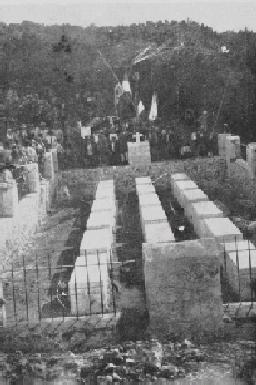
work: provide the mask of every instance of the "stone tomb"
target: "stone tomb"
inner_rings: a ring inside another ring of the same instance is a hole
[[[152,184],[152,181],[150,177],[142,177],[138,178],[135,178],[135,183],[136,185],[147,184]]]
[[[198,187],[196,183],[191,180],[186,180],[182,181],[175,181],[173,187],[173,193],[174,197],[178,202],[183,209],[184,207],[183,191],[188,190],[198,189]]]
[[[184,173],[176,173],[171,175],[171,187],[173,191],[174,186],[174,182],[179,181],[190,180],[190,178]]]
[[[98,229],[108,227],[114,230],[115,226],[115,221],[114,217],[113,212],[112,210],[103,210],[105,211],[100,211],[92,212],[87,221],[87,230]]]
[[[147,165],[151,164],[151,162],[150,145],[148,141],[138,142],[140,141],[136,142],[129,142],[127,143],[128,147],[128,163],[131,165],[136,166]]]
[[[99,188],[98,187],[95,196],[96,201],[98,199],[106,198],[109,199],[114,199],[115,197],[114,189],[110,186],[103,186]]]
[[[16,181],[12,179],[11,179],[7,181],[9,182],[1,182],[0,185],[0,217],[11,217],[15,216],[16,213],[18,208],[18,193]]]
[[[153,206],[144,206],[140,207],[141,223],[143,235],[145,236],[145,225],[149,223],[168,223],[167,220],[166,215],[164,211],[161,206],[155,205]]]
[[[99,199],[93,200],[93,202],[91,208],[91,213],[95,212],[99,212],[107,210],[112,210],[114,217],[116,214],[117,209],[116,206],[116,202],[114,199],[110,199],[104,198],[103,199]]]
[[[191,241],[148,244],[143,244],[142,250],[144,262],[144,269],[146,296],[146,302],[149,313],[150,323],[150,331],[158,337],[163,337],[170,333],[174,333],[184,338],[217,336],[222,327],[223,308],[221,294],[219,253],[221,252],[213,239],[201,239]]]
[[[149,194],[156,193],[155,188],[152,184],[142,184],[140,185],[136,185],[136,191],[137,195],[144,194]]]
[[[211,201],[206,200],[204,201],[196,202],[191,204],[190,208],[188,211],[189,213],[187,217],[194,227],[196,234],[200,235],[200,223],[199,225],[200,220],[208,218],[216,218],[223,217],[223,212]],[[191,191],[197,191],[195,190],[188,190]]]
[[[35,193],[39,191],[39,177],[38,164],[36,163],[30,163],[23,166],[26,171],[26,180],[28,188],[29,193]]]
[[[215,238],[220,243],[231,241],[230,242],[237,240],[243,240],[243,235],[239,230],[229,218],[206,218],[208,219],[203,219],[199,221],[199,234],[200,238]]]
[[[175,242],[175,239],[170,226],[168,222],[163,222],[165,223],[146,223],[145,226],[145,242],[148,243],[169,242]]]
[[[194,203],[202,201],[208,201],[208,197],[202,190],[198,189],[194,189],[190,190],[191,189],[187,190],[184,190],[182,193],[182,200],[184,203],[184,208],[186,217],[190,220],[191,214],[191,207],[192,203]]]
[[[150,193],[146,194],[140,194],[139,197],[139,205],[142,206],[160,205],[161,205],[161,202],[158,196],[154,193],[150,194]]]
[[[104,228],[106,229],[89,230],[84,233],[80,247],[80,256],[76,262],[75,268],[72,273],[69,285],[69,291],[71,302],[71,313],[74,314],[84,314],[90,311],[94,313],[101,313],[102,305],[105,310],[110,301],[109,280],[108,268],[112,260],[112,233],[110,229]],[[90,283],[90,287],[88,290],[88,281]],[[79,291],[75,292],[79,287]],[[90,295],[87,293],[89,289]]]

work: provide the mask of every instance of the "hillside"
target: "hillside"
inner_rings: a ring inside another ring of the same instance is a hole
[[[20,123],[39,123],[43,120],[50,126],[58,120],[79,119],[86,121],[93,116],[102,116],[114,113],[113,98],[117,78],[121,81],[124,73],[128,72],[131,83],[133,94],[142,100],[148,111],[153,91],[157,91],[159,102],[159,117],[169,124],[180,124],[192,129],[198,125],[198,120],[203,110],[207,110],[211,128],[222,130],[223,124],[228,123],[232,131],[240,134],[247,140],[254,139],[254,127],[256,100],[256,73],[255,69],[256,53],[256,34],[249,31],[218,33],[206,26],[188,20],[180,23],[173,21],[114,27],[97,27],[93,25],[86,28],[68,25],[60,26],[45,26],[29,22],[18,24],[0,24],[0,51],[1,59],[0,74],[1,96],[1,117],[7,116]]]

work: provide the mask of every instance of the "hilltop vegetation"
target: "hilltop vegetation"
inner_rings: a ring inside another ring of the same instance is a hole
[[[207,110],[211,128],[222,129],[224,123],[228,123],[232,132],[240,134],[247,140],[253,140],[256,103],[256,34],[249,31],[217,33],[207,26],[188,20],[180,22],[149,22],[137,25],[110,27],[97,27],[93,25],[86,28],[68,25],[62,26],[45,26],[29,22],[18,24],[0,25],[0,51],[1,57],[0,76],[1,94],[0,99],[2,116],[7,115],[17,121],[26,123],[46,121],[49,126],[56,120],[77,119],[87,120],[94,116],[110,115],[115,112],[113,103],[115,86],[119,77],[120,81],[126,71],[131,81],[132,90],[137,100],[141,98],[148,111],[153,91],[157,91],[159,103],[159,115],[163,121],[172,124],[182,124],[189,128],[194,128],[203,110]],[[18,91],[16,97],[7,99],[8,90]],[[25,98],[32,94],[33,103]],[[40,103],[46,107],[39,108]]]

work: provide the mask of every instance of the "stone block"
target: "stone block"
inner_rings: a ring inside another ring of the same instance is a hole
[[[177,181],[191,180],[190,179],[185,173],[174,173],[176,174],[171,174],[171,184],[172,192],[174,187],[174,182]]]
[[[99,199],[93,200],[91,208],[91,213],[96,212],[101,212],[107,210],[111,210],[113,214],[113,216],[116,216],[117,210],[116,206],[116,202],[114,199],[110,199],[104,198],[103,199]]]
[[[21,234],[24,233],[33,232],[35,231],[38,224],[39,218],[39,193],[35,193],[33,194],[28,194],[20,200],[18,206],[16,214],[14,218],[14,223],[17,228]]]
[[[236,241],[243,239],[243,235],[240,231],[229,218],[206,218],[208,219],[203,219],[199,221],[199,236],[202,238],[215,238],[219,243]]]
[[[136,191],[137,195],[144,194],[149,194],[156,193],[155,187],[151,184],[142,184],[140,185],[136,185]]]
[[[247,153],[248,169],[249,175],[251,179],[255,179],[256,177],[256,143],[250,143],[247,147]]]
[[[29,193],[35,193],[39,191],[39,177],[38,164],[36,163],[31,163],[23,166],[26,171],[26,180],[28,188]]]
[[[143,142],[128,142],[128,162],[129,164],[134,166],[147,165],[151,164],[151,160],[150,147],[148,140]]]
[[[240,157],[241,156],[240,145],[240,138],[239,136],[229,135],[226,138],[226,152],[225,156],[229,161],[233,161]]]
[[[194,227],[194,229],[197,235],[200,236],[200,228],[199,224],[200,220],[210,218],[217,218],[222,217],[224,216],[222,211],[211,201],[207,200],[203,201],[192,203],[190,208],[188,211],[189,213],[187,217]],[[191,191],[196,191],[194,190],[188,190]]]
[[[107,283],[100,280],[100,274],[96,275],[93,282],[88,279],[88,268],[85,266],[75,266],[74,270],[73,270],[69,284],[69,291],[71,306],[71,314],[76,315],[84,315],[94,313],[107,312],[109,303],[108,286],[108,281]],[[99,278],[97,282],[96,277]]]
[[[55,173],[58,173],[58,154],[57,149],[52,149],[51,152],[52,152],[53,164],[53,168]]]
[[[102,211],[92,212],[87,221],[87,230],[98,229],[107,227],[114,231],[115,227],[115,222],[113,212],[112,210],[106,210]]]
[[[207,239],[208,240],[194,240],[192,241],[148,244],[144,244],[142,249],[144,262],[144,270],[146,294],[146,300],[150,321],[150,329],[156,336],[163,337],[170,333],[175,333],[180,336],[191,338],[203,337],[205,334],[215,336],[222,328],[223,307],[222,306],[220,282],[220,270],[219,255],[220,251],[215,241]]]
[[[182,194],[182,200],[184,205],[184,209],[186,217],[190,220],[191,214],[191,205],[194,203],[202,201],[207,201],[208,199],[208,197],[202,190],[198,189],[194,189],[190,190],[191,189],[182,191],[181,196]]]
[[[145,193],[147,194],[142,193],[140,194],[139,195],[139,205],[142,206],[159,205],[161,205],[161,202],[158,196],[154,193]]]
[[[138,177],[140,178],[135,178],[135,183],[136,185],[147,184],[152,184],[152,181],[150,177]]]
[[[164,211],[161,206],[153,205],[155,206],[144,206],[140,207],[141,222],[142,230],[143,235],[145,236],[145,226],[146,224],[155,223],[168,223],[165,212]]]
[[[12,238],[13,234],[13,218],[0,218],[0,230],[1,228],[0,235],[0,250],[2,250],[2,251],[6,249],[6,242]]]
[[[169,242],[175,242],[174,234],[173,234],[170,226],[167,222],[165,223],[146,223],[145,226],[145,237],[144,241],[147,243]]]
[[[219,156],[220,156],[225,158],[226,156],[226,138],[231,135],[229,134],[218,134],[218,152]]]
[[[183,192],[186,190],[198,189],[198,187],[196,183],[191,180],[186,180],[182,181],[175,181],[173,185],[173,193],[174,197],[181,206],[183,209],[184,207]]]
[[[111,250],[113,239],[112,233],[111,229],[97,229],[95,230],[89,230],[84,233],[83,236],[80,247],[80,256],[85,254],[87,252],[106,250]]]
[[[53,156],[51,151],[45,153],[43,164],[43,177],[49,180],[54,180],[54,169],[53,160]]]
[[[15,180],[10,180],[7,182],[0,183],[0,217],[12,217],[16,214],[18,206],[18,194],[17,185]]]

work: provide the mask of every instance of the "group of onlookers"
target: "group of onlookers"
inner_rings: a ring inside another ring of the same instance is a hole
[[[159,160],[183,158],[195,156],[205,156],[217,153],[217,135],[205,133],[197,131],[186,133],[164,128],[154,126],[149,129],[140,130],[141,136],[141,140],[149,140],[152,160]],[[128,141],[135,141],[136,134],[135,131],[122,130],[110,133],[107,131],[102,130],[97,134],[94,133],[82,140],[82,155],[83,165],[91,167],[103,164],[116,165],[127,164],[128,158]]]

